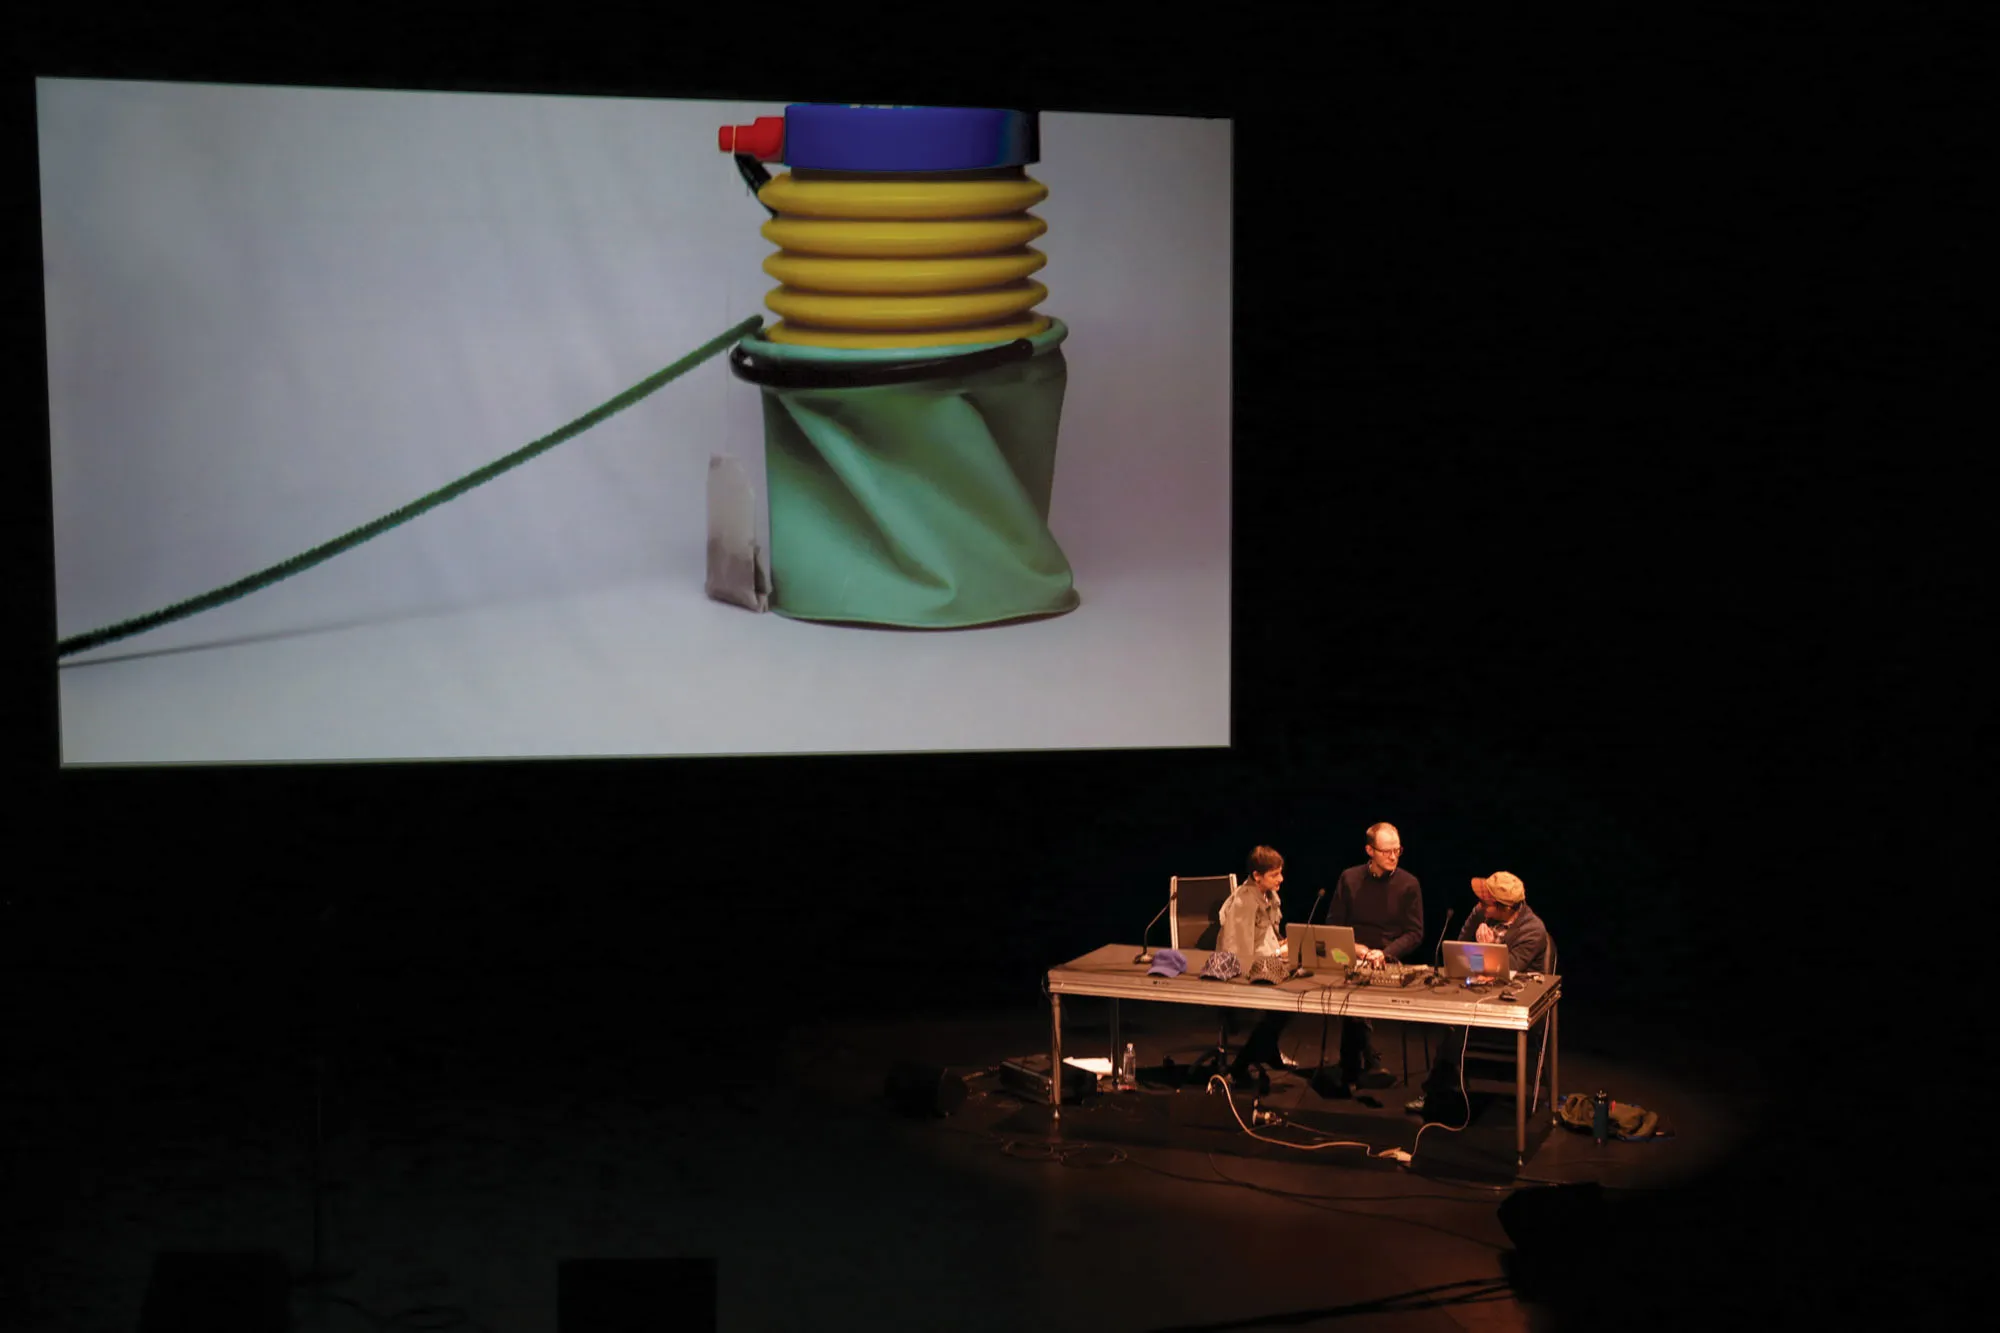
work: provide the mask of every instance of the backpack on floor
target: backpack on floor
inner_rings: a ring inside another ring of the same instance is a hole
[[[1658,1114],[1637,1105],[1613,1100],[1609,1104],[1609,1119],[1612,1136],[1625,1140],[1646,1139],[1660,1135]],[[1562,1123],[1573,1130],[1585,1133],[1594,1133],[1594,1097],[1588,1093],[1572,1093],[1564,1099],[1558,1115]]]

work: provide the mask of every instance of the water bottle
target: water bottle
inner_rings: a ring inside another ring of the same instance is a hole
[[[1595,1093],[1593,1111],[1593,1130],[1596,1143],[1600,1145],[1604,1142],[1609,1128],[1609,1110],[1610,1100],[1606,1091],[1600,1089]]]
[[[1122,1058],[1118,1086],[1122,1089],[1131,1090],[1136,1088],[1136,1056],[1134,1043],[1129,1042],[1125,1045]]]

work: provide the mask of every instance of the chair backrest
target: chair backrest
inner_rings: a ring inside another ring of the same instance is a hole
[[[1468,1040],[1470,1048],[1480,1048],[1509,1055],[1512,1051],[1512,1039],[1510,1034],[1503,1040],[1493,1030],[1474,1028]],[[1545,936],[1543,955],[1538,970],[1549,976],[1560,975],[1557,965],[1557,954],[1553,934]],[[1538,1029],[1543,1031],[1545,1039],[1549,1014],[1545,1012],[1530,1028],[1531,1033]]]
[[[1170,881],[1170,930],[1173,949],[1215,949],[1219,934],[1221,908],[1237,887],[1236,875],[1214,877],[1173,877]]]

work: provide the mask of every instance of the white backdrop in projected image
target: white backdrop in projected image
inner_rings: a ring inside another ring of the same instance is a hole
[[[62,759],[72,764],[1215,746],[1229,742],[1231,127],[1223,121],[1043,113],[1041,126],[1046,312],[1070,326],[1050,527],[1073,566],[1081,607],[1055,619],[945,633],[809,624],[711,601],[704,592],[709,458],[735,457],[764,493],[760,394],[714,358],[638,405],[462,497],[308,571],[219,608],[65,659],[60,669]],[[74,636],[178,603],[304,552],[522,447],[766,308],[764,213],[717,144],[717,127],[783,113],[783,105],[43,80],[37,84],[59,636]]]

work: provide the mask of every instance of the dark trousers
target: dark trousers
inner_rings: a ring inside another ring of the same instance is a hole
[[[1292,1014],[1272,1012],[1264,1014],[1251,1030],[1239,1052],[1237,1063],[1241,1065],[1259,1064],[1276,1065],[1281,1063],[1279,1039]]]
[[[1461,1082],[1460,1069],[1461,1054],[1466,1049],[1468,1028],[1460,1026],[1450,1026],[1443,1029],[1424,1086],[1427,1099],[1432,1092],[1458,1094]],[[1531,1080],[1539,1076],[1534,1062],[1537,1058],[1537,1029],[1531,1028],[1528,1041],[1528,1054],[1531,1062],[1523,1076]]]
[[[1424,1091],[1427,1102],[1432,1096],[1448,1095],[1456,1099],[1460,1094],[1460,1060],[1468,1038],[1468,1029],[1462,1026],[1448,1026],[1442,1030],[1424,1086]]]
[[[1343,1018],[1342,1023],[1340,1064],[1343,1072],[1351,1077],[1364,1069],[1379,1066],[1381,1061],[1374,1044],[1372,1020],[1364,1018]]]
[[[1351,1081],[1365,1069],[1380,1065],[1380,1059],[1374,1047],[1372,1021],[1364,1018],[1342,1018],[1338,1062],[1342,1073]],[[1265,1015],[1250,1032],[1241,1050],[1239,1062],[1243,1064],[1279,1064],[1279,1037],[1295,1013],[1272,1012]]]

